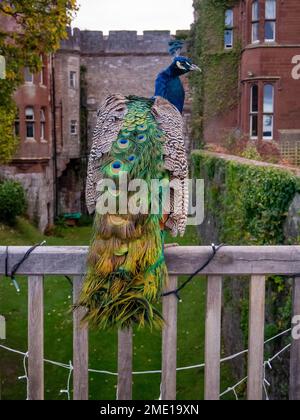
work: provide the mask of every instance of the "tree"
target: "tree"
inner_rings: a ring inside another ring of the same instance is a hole
[[[17,142],[13,129],[13,123],[16,113],[16,108],[12,98],[14,91],[23,83],[23,75],[22,68],[29,67],[32,72],[37,72],[41,70],[41,54],[48,54],[58,49],[61,40],[67,37],[66,28],[71,22],[73,16],[77,9],[77,0],[0,0],[0,55],[4,56],[6,61],[6,79],[0,79],[0,163],[8,162],[12,158],[16,148]]]

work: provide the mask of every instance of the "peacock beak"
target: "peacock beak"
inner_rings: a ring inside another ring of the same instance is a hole
[[[202,70],[197,65],[193,64],[192,64],[190,68],[190,71],[198,71],[202,72]]]

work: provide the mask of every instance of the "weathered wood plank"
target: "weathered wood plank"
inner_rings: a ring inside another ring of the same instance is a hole
[[[74,400],[88,400],[89,381],[88,378],[88,326],[80,323],[86,311],[82,308],[78,308],[73,313],[73,369],[74,367],[73,376],[73,396]],[[74,276],[73,281],[73,301],[76,305],[80,294],[84,278],[81,276]]]
[[[265,314],[265,286],[266,280],[264,276],[252,276],[250,283],[250,300],[249,323],[249,344],[248,367],[248,388],[247,390],[248,400],[262,400],[263,392],[263,379],[264,347],[264,336]]]
[[[44,286],[43,277],[39,276],[32,276],[28,278],[28,379],[29,377],[28,386],[28,396],[29,400],[44,400]]]
[[[132,349],[133,347],[133,343],[132,328],[127,330],[119,330],[118,333],[118,377],[117,400],[132,400],[132,363],[133,353]]]
[[[176,379],[177,357],[177,311],[178,301],[176,296],[174,294],[163,297],[163,317],[165,321],[165,325],[163,329],[162,342],[162,362],[161,397],[162,400],[176,400]],[[168,286],[165,292],[176,290],[178,281],[176,276],[170,276]]]
[[[230,246],[221,248],[212,262],[203,270],[202,274],[225,275],[252,275],[275,274],[291,275],[300,272],[300,246],[249,246],[241,247]],[[87,247],[41,247],[36,249],[18,270],[18,274],[31,275],[58,274],[80,275],[85,272],[86,266]],[[177,247],[166,249],[166,259],[170,275],[191,274],[195,272],[208,258],[212,252],[210,247],[202,247]],[[9,247],[9,268],[16,264],[28,249],[28,247]],[[5,263],[6,247],[0,247],[0,274],[5,274]]]
[[[290,400],[300,400],[300,338],[298,337],[299,331],[298,327],[297,331],[293,331],[292,338],[292,344],[290,356]],[[299,325],[300,319],[300,277],[295,277],[293,284],[293,318],[296,317],[294,321]]]
[[[219,400],[220,390],[220,373],[221,339],[221,319],[222,297],[222,276],[208,276],[207,285],[206,323],[205,338],[205,400]]]

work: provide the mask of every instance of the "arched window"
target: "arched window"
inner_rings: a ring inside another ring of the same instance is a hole
[[[231,9],[227,9],[225,12],[225,24],[224,41],[224,45],[225,49],[229,49],[233,48],[233,26],[234,28],[233,20],[234,16],[233,15],[233,10]]]
[[[274,42],[276,37],[275,35],[276,33],[276,4],[277,6],[276,0],[266,0],[265,7],[265,41],[268,42]]]
[[[35,121],[34,108],[32,107],[26,107],[25,111],[26,127],[26,138],[29,139],[34,139],[35,135]]]
[[[259,32],[259,27],[260,13],[259,2],[258,0],[254,0],[252,4],[252,43],[257,43],[260,41]]]

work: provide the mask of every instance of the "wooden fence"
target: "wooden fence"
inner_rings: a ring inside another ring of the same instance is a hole
[[[265,322],[265,285],[266,275],[273,274],[294,276],[293,297],[293,315],[300,315],[300,260],[300,246],[239,247],[230,246],[220,249],[214,259],[200,274],[208,276],[205,349],[205,400],[219,400],[220,388],[221,323],[222,287],[222,277],[228,275],[250,275],[250,304],[248,370],[247,396],[250,401],[263,399],[264,326]],[[36,249],[18,270],[18,274],[28,275],[28,356],[29,400],[42,400],[44,396],[44,292],[43,275],[68,275],[73,277],[73,298],[76,303],[82,284],[87,251],[87,247],[41,247]],[[162,400],[176,400],[177,302],[176,295],[171,295],[163,299],[163,312],[166,323],[162,339]],[[83,313],[81,309],[74,312],[73,355],[73,395],[75,400],[88,400],[88,330],[79,326]],[[166,258],[170,276],[168,291],[176,288],[178,275],[194,273],[208,258],[212,252],[210,247],[179,247],[166,250]],[[132,397],[132,331],[119,331],[118,371],[118,399],[129,401]],[[290,400],[300,400],[300,340],[292,340],[290,367]],[[9,247],[8,272],[25,254],[27,247]],[[5,274],[6,247],[0,247],[0,274]]]

